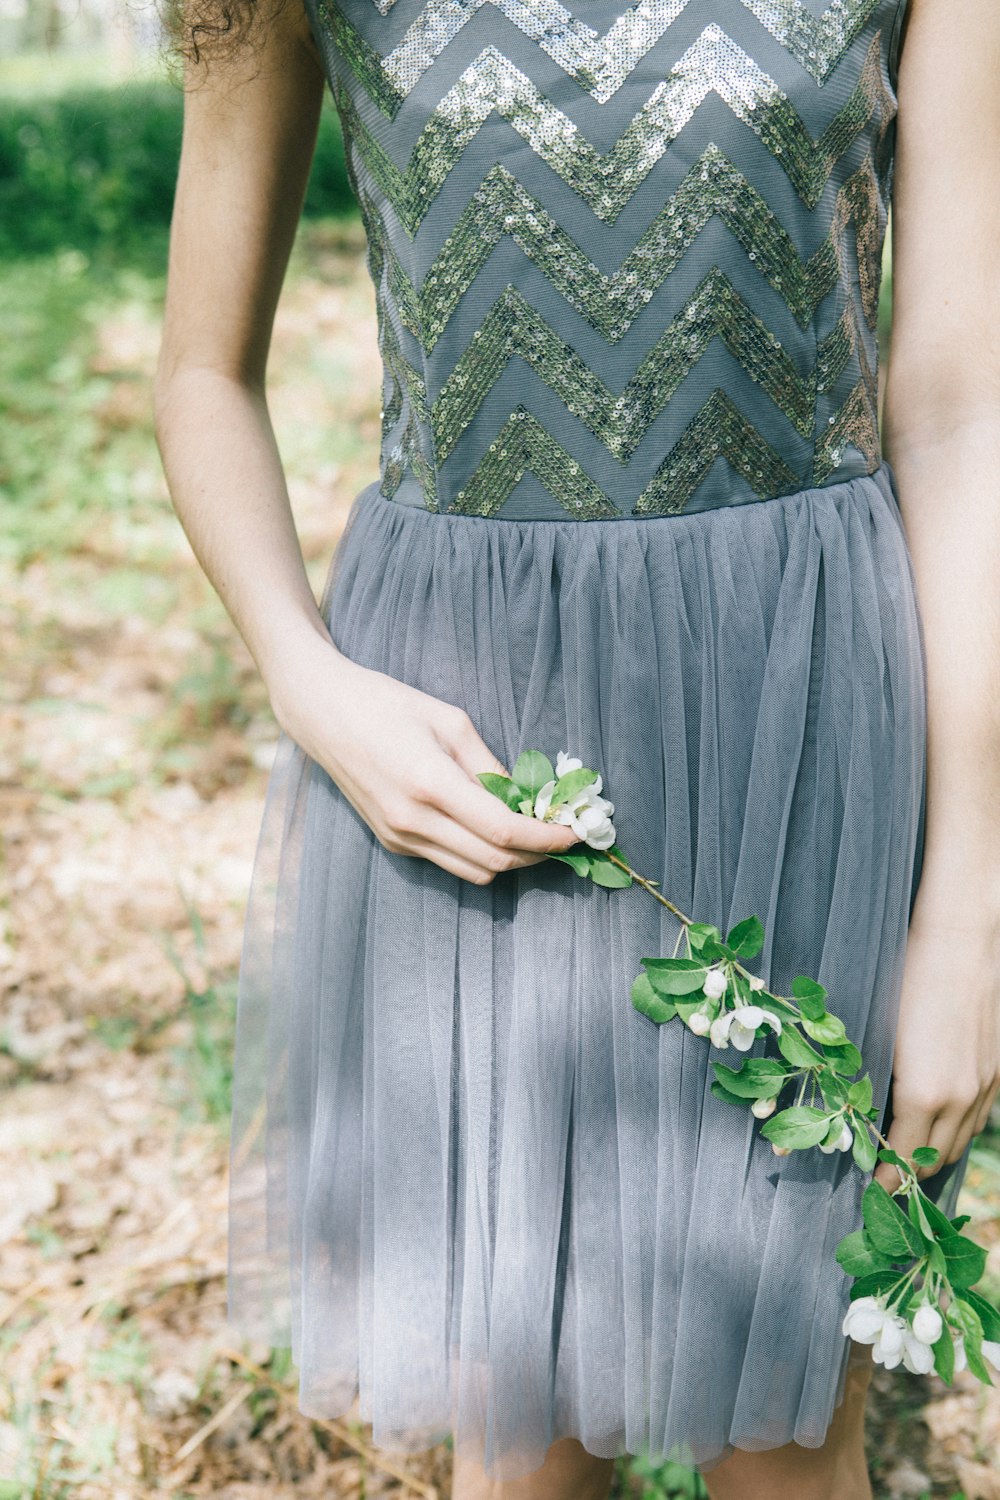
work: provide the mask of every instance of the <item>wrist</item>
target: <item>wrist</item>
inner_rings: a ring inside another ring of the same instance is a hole
[[[261,669],[273,713],[280,729],[301,743],[303,726],[311,709],[317,704],[317,684],[336,694],[339,690],[337,683],[359,669],[338,649],[324,626],[306,622],[285,632],[280,640],[273,642]]]
[[[946,928],[950,933],[980,938],[1000,958],[1000,867],[973,832],[966,837],[954,829],[947,840],[929,840],[925,845],[918,888],[910,921],[911,928]]]

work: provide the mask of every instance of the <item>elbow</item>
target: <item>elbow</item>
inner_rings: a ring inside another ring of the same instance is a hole
[[[969,427],[990,423],[1000,426],[1000,355],[990,349],[970,347],[967,341],[951,341],[943,348],[915,347],[893,341],[885,381],[883,424],[888,449],[896,442],[938,442],[948,440]]]
[[[235,398],[240,404],[265,402],[263,374],[242,368],[234,369],[226,364],[177,354],[165,341],[161,348],[152,383],[152,419],[155,438],[161,455],[165,459],[177,433],[196,429],[205,414],[229,408]]]

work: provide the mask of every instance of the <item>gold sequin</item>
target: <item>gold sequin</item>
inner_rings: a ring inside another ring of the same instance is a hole
[[[757,133],[809,208],[816,206],[835,164],[875,114],[880,114],[883,131],[892,116],[892,101],[882,77],[880,33],[873,36],[857,86],[817,140],[813,138],[781,88],[718,26],[708,26],[643,105],[610,151],[602,154],[511,60],[489,45],[446,92],[422,130],[405,169],[400,170],[377,138],[367,129],[349,93],[341,89],[337,98],[347,131],[376,182],[386,194],[407,233],[413,236],[454,168],[491,113],[504,118],[540,158],[583,198],[599,219],[613,224],[643,181],[709,94],[715,91],[739,119]]]
[[[715,267],[665,330],[622,391],[616,394],[545,321],[514,287],[503,293],[459,360],[430,413],[439,459],[447,457],[511,359],[520,358],[621,462],[629,460],[646,431],[717,335],[734,357],[763,388],[800,434],[809,438],[813,429],[814,398],[813,379],[801,378],[777,339],[745,304],[722,271]]]
[[[382,59],[333,0],[319,0],[319,15],[354,64],[383,111],[392,116],[432,65],[484,5],[491,4],[554,60],[571,77],[601,104],[612,98],[644,56],[684,12],[692,0],[649,0],[628,7],[602,35],[555,0],[427,0],[399,43]],[[822,17],[815,17],[800,0],[741,0],[746,8],[818,83],[824,83],[877,8],[880,0],[836,0]],[[378,6],[386,15],[392,4]]]
[[[847,230],[853,225],[865,314],[872,328],[876,325],[881,268],[880,244],[885,220],[871,164],[866,159],[838,193],[830,235],[806,262],[764,199],[714,143],[707,147],[615,274],[605,276],[541,204],[521,186],[501,162],[490,170],[434,261],[419,291],[415,291],[397,257],[390,255],[390,282],[404,322],[429,353],[445,330],[453,312],[503,236],[508,234],[567,300],[610,343],[621,339],[674,267],[679,264],[708,222],[717,214],[805,329],[823,298],[849,273]]]

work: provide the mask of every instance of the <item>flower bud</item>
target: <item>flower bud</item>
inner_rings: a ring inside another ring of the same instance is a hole
[[[865,1296],[852,1301],[843,1321],[842,1330],[845,1335],[862,1344],[872,1344],[879,1335],[887,1315],[884,1300],[873,1296]]]
[[[791,1154],[791,1148],[781,1146],[776,1143],[772,1142],[772,1151],[775,1156],[784,1157]]]
[[[915,1337],[909,1329],[903,1329],[903,1349],[902,1358],[904,1367],[914,1374],[929,1374],[934,1369],[935,1359],[934,1352],[930,1345]]]
[[[712,1045],[720,1049],[728,1048],[728,1038],[732,1017],[732,1012],[726,1012],[715,1019],[711,1024],[710,1037]]]
[[[690,1015],[687,1023],[692,1032],[698,1036],[704,1036],[709,1033],[711,1025],[709,1018],[703,1011],[697,1010]]]
[[[751,1111],[754,1116],[759,1119],[766,1119],[776,1111],[776,1098],[771,1098],[754,1100],[751,1106]]]
[[[854,1137],[850,1127],[845,1121],[841,1133],[836,1142],[836,1148],[843,1153],[852,1149],[854,1141]]]
[[[758,976],[749,976],[748,981],[748,987],[753,991],[758,991],[764,989],[764,979]]]
[[[934,1345],[941,1336],[943,1326],[941,1315],[937,1308],[927,1304],[923,1304],[917,1310],[912,1319],[912,1326],[915,1337],[925,1344]]]
[[[713,968],[708,971],[703,986],[704,992],[709,999],[721,999],[728,989],[728,981],[726,976],[720,968]]]

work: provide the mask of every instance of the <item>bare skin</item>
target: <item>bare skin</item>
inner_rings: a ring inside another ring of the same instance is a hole
[[[925,634],[928,690],[928,810],[923,873],[907,948],[894,1067],[892,1143],[901,1153],[931,1143],[950,1164],[985,1125],[1000,1079],[1000,668],[1000,503],[1000,278],[993,248],[1000,240],[1000,7],[992,0],[911,0],[901,64],[894,216],[894,327],[884,415],[885,448],[898,479]],[[322,67],[301,5],[285,4],[253,54],[192,71],[172,235],[164,335],[156,385],[157,434],[175,506],[195,552],[259,665],[279,725],[330,774],[389,851],[425,858],[477,885],[573,845],[573,830],[522,818],[483,790],[476,773],[503,769],[464,710],[345,659],[329,637],[307,580],[266,402],[265,373],[273,319],[307,182],[324,86]],[[713,1500],[868,1500],[862,1429],[870,1363],[860,1350],[823,1447],[735,1454],[705,1476]],[[563,1439],[535,1475],[500,1486],[466,1463],[456,1465],[455,1500],[604,1500],[613,1466]],[[891,1189],[894,1173],[882,1165],[877,1176]]]

